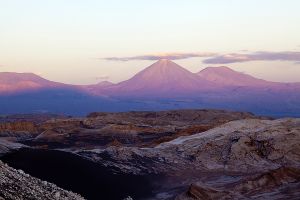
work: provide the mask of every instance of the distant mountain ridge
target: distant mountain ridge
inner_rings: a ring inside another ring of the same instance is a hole
[[[222,67],[208,67],[204,69],[197,73],[197,75],[207,80],[218,84],[236,86],[252,86],[254,87],[266,85],[270,85],[271,82],[270,82],[260,79],[255,78],[251,76],[250,75],[235,71],[225,66],[220,66]]]
[[[283,83],[267,81],[239,72],[237,72],[227,67],[209,67],[204,69],[197,73],[193,73],[173,62],[167,59],[163,59],[156,62],[138,73],[131,78],[116,84],[106,81],[91,85],[73,85],[53,82],[31,73],[18,73],[0,72],[0,105],[6,105],[0,109],[0,114],[10,112],[17,113],[18,109],[24,112],[56,112],[75,114],[96,111],[160,110],[165,109],[192,108],[217,108],[250,111],[261,114],[273,114],[287,116],[300,116],[300,83]]]
[[[194,92],[210,89],[213,85],[208,81],[187,70],[186,69],[171,61],[166,59],[163,59],[156,62],[145,69],[141,71],[128,80],[121,82],[108,88],[108,90],[102,92],[110,94],[114,96],[120,95],[124,96],[128,95],[133,96],[153,96],[165,97],[182,96],[190,94]]]
[[[92,93],[95,95],[111,95],[115,96],[128,94],[136,96],[153,95],[157,94],[166,96],[176,94],[185,94],[195,92],[220,90],[218,89],[235,86],[237,87],[244,86],[256,88],[263,87],[276,88],[280,87],[299,87],[300,83],[283,83],[267,81],[265,80],[256,78],[247,74],[235,71],[226,66],[216,67],[208,67],[197,73],[193,73],[173,62],[167,59],[163,59],[156,62],[138,73],[129,79],[116,84],[106,81],[99,82],[98,84],[88,85],[74,85],[61,83],[50,81],[32,73],[0,72],[0,94],[8,94],[42,89],[57,88],[72,88],[82,92]]]
[[[245,87],[255,90],[287,90],[294,91],[300,89],[300,83],[283,83],[268,81],[256,78],[247,74],[235,71],[226,66],[216,67],[208,67],[197,73],[193,73],[173,62],[167,59],[163,59],[156,62],[138,73],[128,80],[113,85],[109,85],[106,87],[101,87],[95,88],[94,94],[111,96],[152,97],[191,97],[196,96],[200,93],[215,93],[213,92],[221,93],[227,91],[229,89]]]
[[[67,86],[66,84],[50,81],[32,73],[22,73],[4,72],[0,72],[0,93],[4,94],[6,93],[10,94],[18,92],[22,92],[38,90],[43,89],[66,87]]]

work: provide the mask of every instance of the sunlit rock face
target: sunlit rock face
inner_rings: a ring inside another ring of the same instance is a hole
[[[76,154],[86,157],[107,166],[115,167],[122,171],[129,173],[142,174],[152,173],[163,174],[171,180],[178,180],[170,183],[167,180],[169,191],[178,187],[189,187],[186,193],[181,194],[177,199],[204,199],[206,198],[217,199],[221,196],[225,196],[235,198],[243,197],[247,198],[256,195],[264,197],[270,196],[271,199],[279,199],[286,195],[291,195],[295,200],[299,192],[299,179],[300,159],[299,155],[300,131],[300,119],[265,120],[251,119],[233,121],[207,131],[189,136],[183,136],[168,142],[160,144],[154,148],[116,147],[112,147],[102,150],[98,149],[81,151],[76,151]]]
[[[299,119],[262,120],[256,119],[247,119],[243,120],[233,121],[201,133],[179,137],[168,142],[162,143],[152,148],[120,147],[111,147],[100,150],[91,150],[91,154],[96,155],[98,151],[100,156],[102,154],[110,155],[114,160],[119,161],[132,159],[136,156],[143,158],[148,158],[162,160],[159,164],[173,164],[166,168],[157,166],[156,171],[175,168],[181,169],[218,170],[232,172],[239,172],[243,173],[254,172],[260,172],[271,169],[275,169],[281,166],[299,167],[299,155],[296,153],[299,149],[299,136],[300,123]],[[136,167],[146,167],[142,165],[132,165]],[[88,150],[81,152],[88,155]],[[156,163],[149,162],[150,166]]]
[[[300,170],[296,168],[281,167],[277,169],[264,173],[256,175],[251,175],[247,176],[239,181],[234,182],[229,184],[225,182],[222,184],[215,185],[211,184],[206,184],[202,182],[198,182],[191,184],[187,191],[177,196],[175,200],[191,200],[198,199],[196,200],[213,199],[253,199],[257,198],[262,199],[283,199],[287,197],[287,196],[291,199],[298,199],[300,192],[299,185],[300,187]]]

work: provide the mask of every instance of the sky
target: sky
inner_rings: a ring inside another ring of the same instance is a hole
[[[154,62],[156,58],[168,57],[192,72],[197,72],[208,66],[228,66],[235,70],[268,80],[286,82],[300,82],[300,0],[294,0],[150,0],[28,0],[0,0],[0,71],[19,72],[32,72],[51,80],[67,83],[78,84],[90,84],[106,80],[114,82],[125,80]]]

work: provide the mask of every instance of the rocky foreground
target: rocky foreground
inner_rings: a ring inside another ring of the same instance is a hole
[[[4,123],[0,132],[0,151],[4,154],[24,147],[47,150],[56,149],[63,153],[67,152],[79,158],[95,163],[104,169],[113,170],[113,174],[123,174],[130,180],[130,176],[147,177],[154,176],[160,179],[143,180],[149,182],[152,196],[136,199],[173,199],[180,200],[213,199],[300,199],[300,119],[295,118],[274,120],[255,116],[249,113],[244,113],[213,110],[184,110],[182,111],[147,112],[113,113],[92,113],[86,118],[67,118],[53,119],[37,122],[31,121],[32,125],[22,126]],[[123,188],[116,187],[112,189],[116,193]],[[30,131],[23,128],[30,127]]]
[[[51,183],[37,179],[25,173],[21,170],[17,170],[12,168],[0,161],[0,200],[21,200],[25,199],[40,200],[40,199],[47,200],[84,200],[84,198],[77,194],[62,189]]]
[[[179,199],[239,199],[256,198],[279,199],[287,197],[298,200],[300,192],[300,119],[258,120],[260,119],[247,119],[245,120],[233,121],[207,131],[189,136],[184,136],[168,142],[159,145],[153,148],[119,147],[111,147],[104,149],[84,150],[73,152],[93,160],[106,166],[118,168],[119,170],[137,174],[142,173],[149,173],[162,174],[170,180],[174,180],[165,183],[165,191],[160,192],[172,191],[176,188],[189,187],[188,191],[176,197]]]

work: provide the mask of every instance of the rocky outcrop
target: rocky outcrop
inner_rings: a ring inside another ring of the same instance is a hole
[[[0,123],[0,129],[1,133],[3,131],[21,131],[36,132],[37,130],[36,125],[34,123],[25,121],[20,121],[22,122],[14,122]]]
[[[8,140],[10,139],[4,138],[0,138],[0,156],[4,155],[14,150],[17,150],[23,147],[25,147],[25,145],[12,141]]]
[[[154,112],[156,111],[138,111],[113,113],[97,112],[92,113],[87,116],[90,122],[96,119],[106,123],[111,122],[117,123],[116,122],[122,123],[124,121],[134,123],[145,123],[151,125],[151,122],[153,125],[166,124],[170,125],[175,124],[198,124],[199,122],[204,123],[208,123],[213,120],[217,123],[222,123],[234,120],[250,118],[261,118],[247,112],[237,112],[226,110],[201,109],[192,109],[190,110],[180,110],[160,111]]]
[[[205,200],[209,199],[213,200],[226,199],[283,199],[288,196],[291,200],[299,198],[300,194],[300,169],[290,168],[286,167],[282,167],[277,169],[269,171],[269,172],[245,178],[232,184],[227,184],[216,186],[211,185],[207,185],[202,182],[192,183],[187,192],[177,196],[176,200]]]
[[[19,121],[15,122],[10,122],[0,123],[0,137],[22,137],[31,134],[33,135],[38,133],[38,129],[37,125],[32,122],[24,121]]]
[[[176,110],[172,111],[148,112],[105,113],[92,113],[86,118],[54,119],[46,121],[39,126],[40,134],[30,142],[30,146],[44,146],[46,145],[50,148],[56,147],[63,148],[75,147],[80,148],[82,147],[90,149],[109,146],[117,144],[119,146],[153,147],[160,143],[172,140],[180,136],[190,135],[208,130],[219,125],[233,120],[251,118],[259,118],[250,113],[226,111],[222,110]]]
[[[18,142],[26,140],[31,139],[37,135],[38,133],[38,129],[37,125],[33,122],[27,121],[11,121],[9,122],[4,122],[0,123],[0,156],[23,147],[25,147],[26,146]]]
[[[6,153],[17,147],[22,146],[20,143],[28,146],[46,149],[57,148],[85,148],[89,149],[104,148],[111,146],[146,147],[153,147],[161,143],[169,141],[181,136],[191,135],[196,133],[203,132],[221,124],[234,120],[248,118],[258,118],[250,113],[226,111],[224,110],[176,110],[172,111],[148,112],[103,113],[92,113],[86,118],[74,118],[56,115],[41,114],[0,116],[0,148],[2,153]]]
[[[155,148],[166,153],[170,158],[171,152],[176,152],[177,159],[183,161],[192,156],[193,158],[192,163],[197,166],[201,166],[207,169],[223,170],[239,172],[260,171],[271,169],[275,169],[282,166],[300,167],[300,155],[296,152],[300,152],[300,119],[293,119],[265,120],[250,119],[246,120],[234,121],[205,132],[185,137],[180,137],[176,139],[158,146]]]
[[[102,160],[100,155],[105,155],[111,157],[116,165],[119,160],[120,162],[134,160],[135,158],[153,160],[157,160],[158,165],[156,169],[168,170],[174,166],[178,169],[183,169],[216,170],[247,173],[250,172],[261,172],[265,170],[274,169],[283,166],[300,167],[300,157],[298,153],[300,150],[300,119],[259,120],[255,119],[246,119],[248,120],[233,121],[210,130],[189,136],[183,136],[169,142],[162,143],[154,148],[139,148],[111,147],[104,149],[87,150],[79,152],[87,156],[89,152],[94,155],[93,158],[97,159],[96,155],[99,155],[98,159]],[[149,166],[137,165],[132,164],[130,167],[150,168]],[[152,165],[156,162],[145,162],[145,165]]]
[[[47,200],[83,200],[84,198],[79,195],[62,189],[51,183],[46,182],[30,176],[31,175],[26,174],[21,170],[17,170],[10,167],[0,161],[0,199],[11,200],[18,200],[27,199],[38,200],[42,199]]]
[[[34,137],[39,134],[42,130],[42,125],[48,121],[55,120],[53,119],[64,121],[62,120],[67,118],[67,117],[59,115],[49,114],[14,114],[16,115],[0,116],[0,137],[7,137],[20,138],[20,140],[24,139],[23,137],[27,138]]]
[[[1,123],[8,122],[21,122],[25,121],[28,122],[32,122],[36,124],[39,124],[48,120],[53,119],[61,119],[68,118],[68,116],[62,115],[52,114],[46,113],[47,114],[38,113],[40,114],[35,113],[37,114],[20,114],[4,115],[0,115],[0,121]]]
[[[269,120],[247,119],[245,120],[233,121],[207,131],[189,136],[183,136],[171,141],[160,144],[153,148],[119,147],[110,147],[105,149],[83,150],[73,152],[85,157],[108,167],[114,167],[124,172],[139,174],[150,173],[163,174],[168,177],[177,181],[168,182],[168,186],[170,190],[180,187],[190,187],[187,193],[188,198],[201,199],[219,199],[222,195],[229,198],[250,197],[255,194],[259,196],[270,195],[269,190],[275,192],[269,199],[279,199],[285,194],[289,195],[295,199],[299,192],[300,148],[300,119],[287,119]]]

